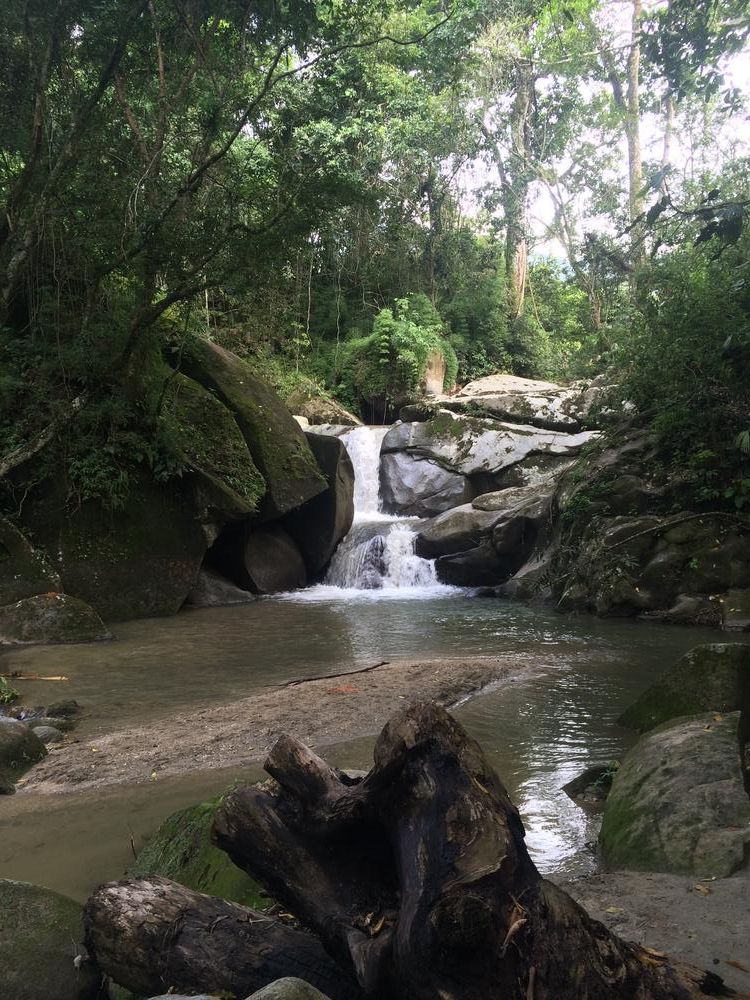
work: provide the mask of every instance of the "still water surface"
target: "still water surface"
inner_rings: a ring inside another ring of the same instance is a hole
[[[695,643],[721,640],[715,631],[566,616],[493,600],[475,599],[447,590],[441,596],[342,594],[301,595],[260,601],[246,606],[186,612],[172,618],[116,625],[117,641],[89,646],[28,648],[4,655],[2,669],[68,675],[63,695],[77,698],[87,711],[77,734],[87,736],[142,719],[157,719],[196,705],[219,704],[292,678],[316,675],[401,657],[532,654],[538,670],[458,707],[457,715],[487,751],[524,816],[531,853],[544,873],[570,875],[593,870],[596,860],[588,844],[596,831],[560,788],[587,765],[618,758],[633,738],[614,722],[621,710],[665,668]],[[119,877],[131,857],[131,836],[136,849],[170,811],[220,792],[236,776],[255,778],[256,769],[239,772],[211,772],[91,795],[42,797],[23,792],[0,800],[0,875],[37,881],[81,898],[100,880]],[[338,765],[367,766],[373,739],[363,739],[325,752]],[[45,703],[60,697],[63,685],[38,683],[26,686],[25,699]]]

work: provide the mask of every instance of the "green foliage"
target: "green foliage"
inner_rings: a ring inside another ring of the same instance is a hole
[[[11,686],[5,678],[0,677],[0,705],[9,705],[16,701],[20,697],[20,693]]]
[[[687,501],[709,506],[744,507],[749,454],[743,449],[750,406],[750,294],[744,277],[750,260],[750,241],[746,238],[717,258],[707,247],[679,249],[653,264],[640,291],[640,310],[629,336],[619,344],[614,357],[622,375],[620,398],[630,399],[649,420],[658,438],[662,459],[673,471],[675,482],[682,483]]]
[[[429,356],[437,353],[443,358],[446,368],[445,385],[450,386],[455,380],[458,364],[455,352],[443,335],[442,320],[426,295],[418,294],[396,301],[394,309],[382,308],[375,318],[370,336],[354,338],[344,343],[342,353],[342,378],[338,393],[352,405],[356,406],[360,400],[371,402],[378,400],[390,404],[409,397],[417,391],[424,377]]]

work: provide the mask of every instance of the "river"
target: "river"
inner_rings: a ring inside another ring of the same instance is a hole
[[[86,739],[136,721],[158,721],[179,709],[223,703],[293,678],[319,675],[396,658],[532,654],[536,670],[458,707],[455,713],[484,747],[522,812],[532,856],[544,874],[567,876],[594,871],[596,826],[563,793],[560,787],[588,765],[619,758],[633,738],[615,723],[620,711],[664,669],[694,644],[721,640],[715,631],[584,617],[573,618],[494,599],[485,599],[435,583],[430,566],[414,557],[409,546],[410,525],[371,509],[378,495],[370,473],[369,493],[363,497],[360,486],[367,475],[359,470],[358,520],[326,582],[317,588],[234,607],[186,611],[172,618],[117,624],[115,642],[95,645],[22,648],[5,654],[4,668],[70,677],[64,684],[37,682],[26,686],[25,697],[45,704],[62,696],[76,698],[85,708],[76,736]],[[92,794],[44,795],[21,789],[13,798],[0,798],[0,875],[42,883],[81,899],[101,880],[119,877],[147,836],[172,810],[219,793],[235,777],[256,778],[257,768],[237,772],[215,771]],[[361,561],[357,530],[367,546],[379,531],[384,539],[375,569],[382,576],[378,589],[341,585],[346,561]],[[373,740],[369,738],[338,746],[326,755],[340,765],[367,767]]]

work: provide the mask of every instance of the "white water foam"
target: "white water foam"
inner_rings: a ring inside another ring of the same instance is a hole
[[[435,598],[456,593],[459,589],[439,584],[434,562],[418,556],[415,551],[417,519],[383,513],[380,508],[380,452],[383,440],[389,428],[362,426],[347,432],[340,437],[349,452],[355,474],[354,497],[354,520],[351,530],[338,546],[322,584],[292,594],[294,600],[328,600],[346,598],[377,600],[388,598]]]

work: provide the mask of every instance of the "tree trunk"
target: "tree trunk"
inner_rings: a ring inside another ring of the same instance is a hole
[[[631,223],[642,214],[644,210],[642,153],[640,135],[640,26],[642,14],[642,0],[632,0],[631,41],[627,64],[627,98],[626,131],[629,167],[629,210]]]
[[[207,992],[243,998],[279,977],[294,976],[304,979],[336,1000],[361,1000],[362,995],[355,982],[344,975],[313,936],[243,906],[206,896],[162,877],[152,877],[111,882],[99,888],[88,901],[83,912],[87,949],[103,970],[124,987],[146,997],[170,991]]]
[[[373,769],[362,779],[352,779],[333,769],[296,740],[285,736],[276,744],[265,766],[276,782],[270,787],[247,786],[229,793],[216,813],[212,838],[240,866],[262,882],[279,901],[315,933],[347,979],[355,978],[365,997],[380,1000],[688,1000],[709,996],[737,996],[717,977],[616,937],[560,890],[542,878],[527,853],[522,822],[503,785],[485,759],[480,748],[445,710],[433,704],[416,704],[397,715],[385,727],[375,747]],[[233,904],[206,901],[195,919],[189,906],[178,906],[152,929],[148,904],[127,902],[128,882],[101,889],[85,909],[89,943],[99,964],[111,973],[114,952],[120,974],[128,974],[131,966],[184,969],[179,985],[205,986],[185,980],[192,962],[205,968],[204,949],[213,947],[211,962],[227,974],[245,965],[247,946],[239,935],[252,933],[256,950],[264,927],[249,931]],[[278,945],[269,937],[265,961],[270,962]],[[290,957],[286,937],[281,944],[283,960]],[[211,944],[211,928],[222,944]]]
[[[510,119],[510,157],[507,182],[503,187],[503,204],[506,228],[505,267],[509,317],[512,321],[523,315],[528,269],[528,195],[532,156],[529,118],[533,104],[534,79],[532,67],[529,63],[519,60],[515,73],[515,90]]]

